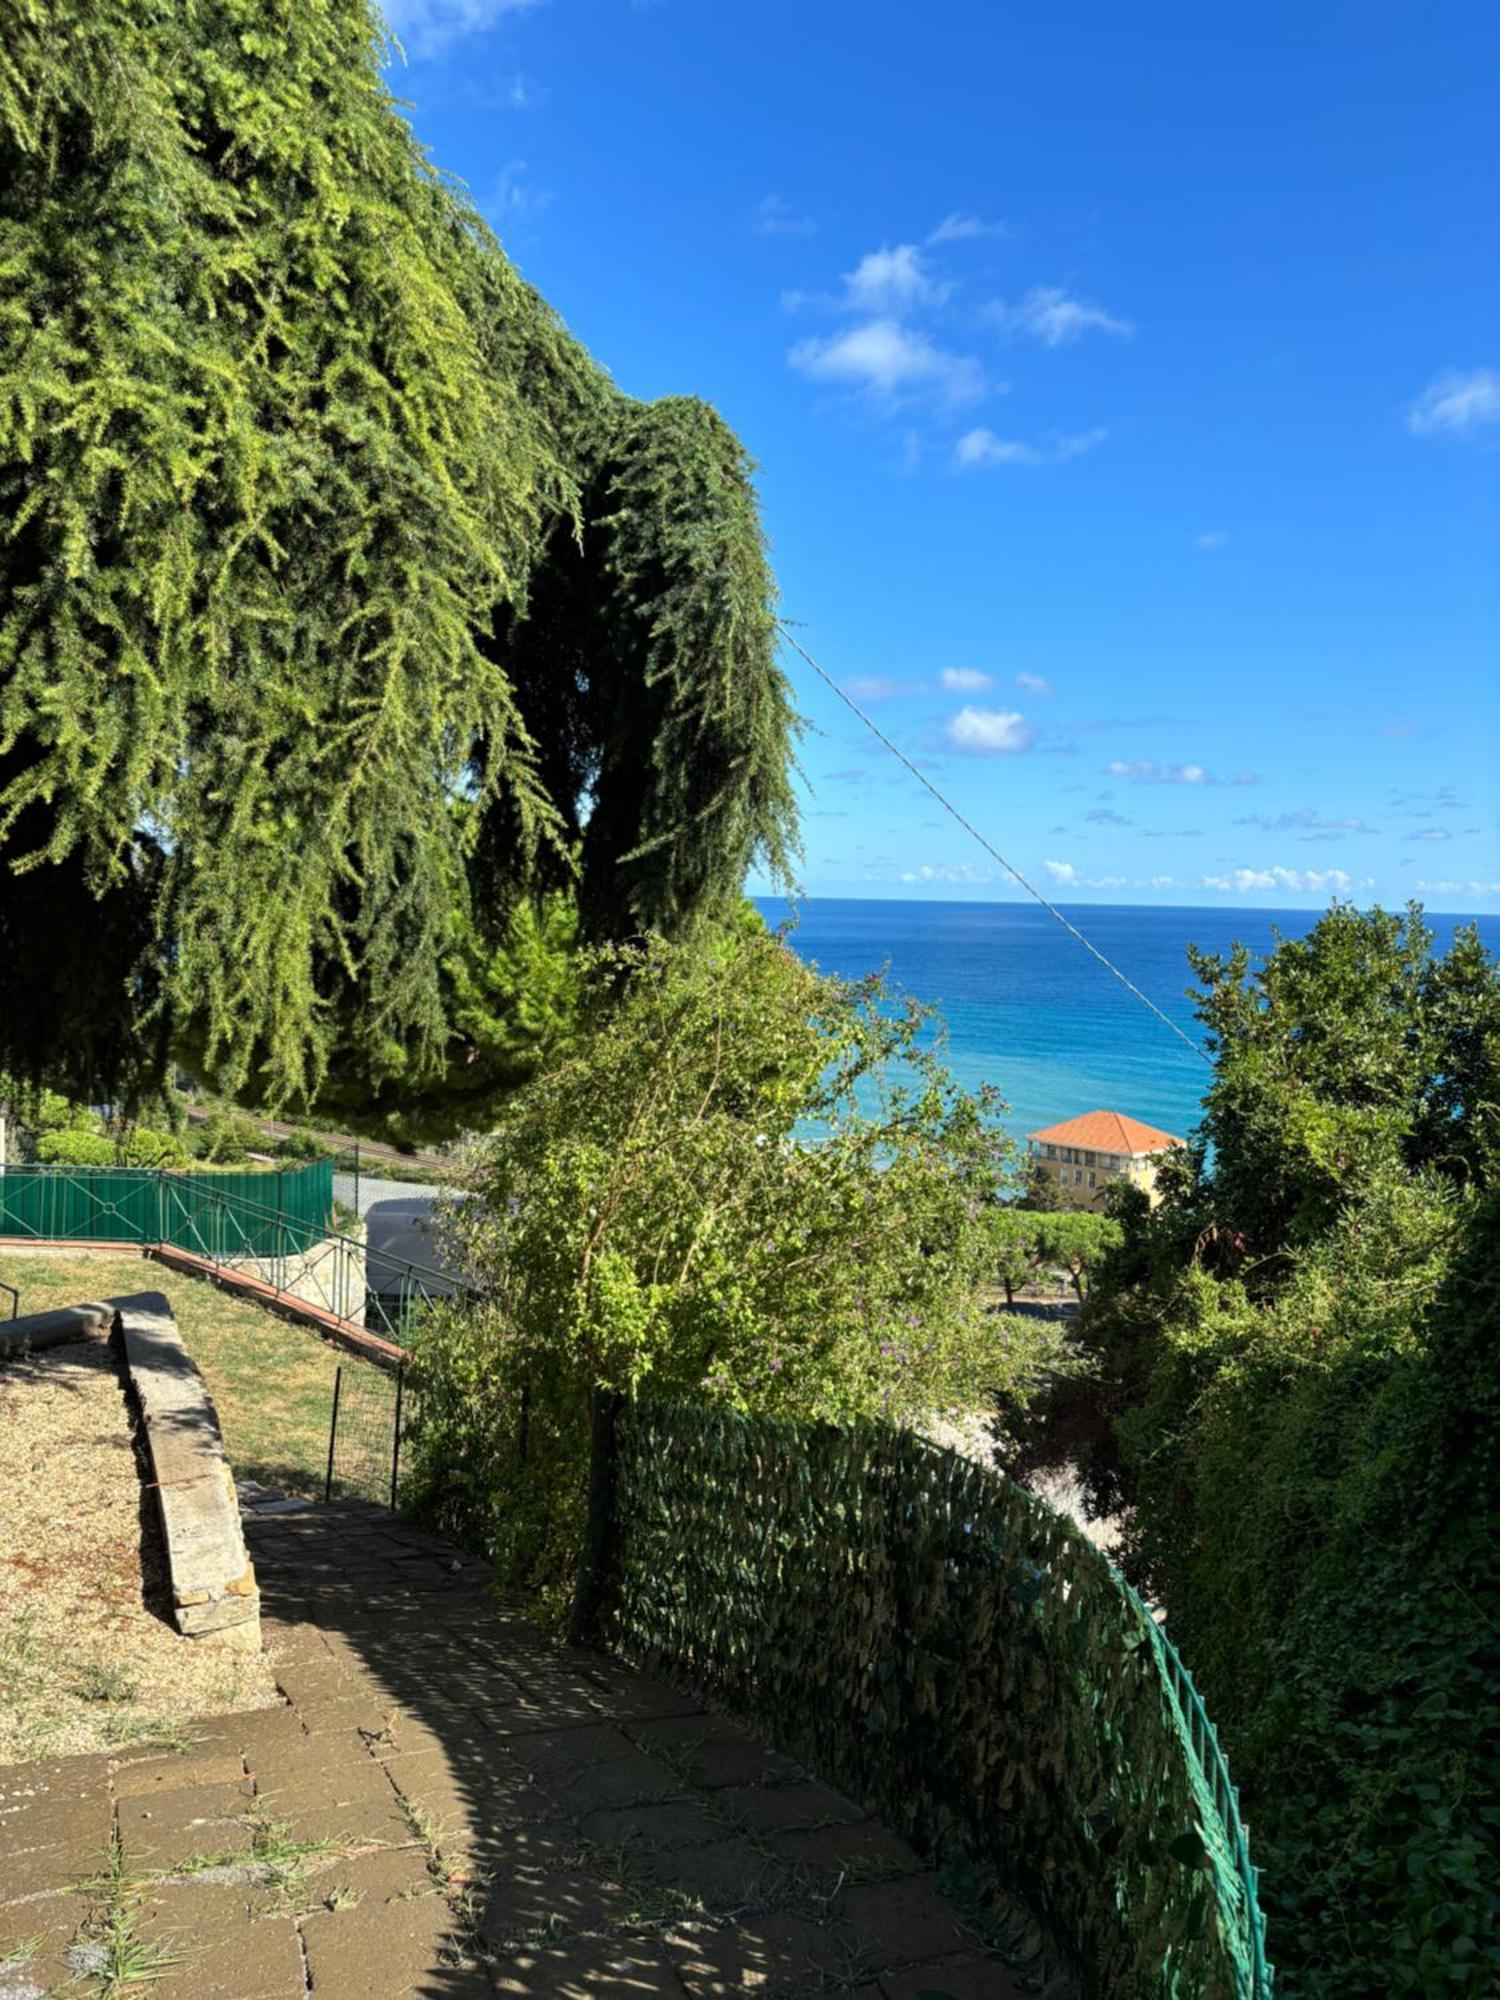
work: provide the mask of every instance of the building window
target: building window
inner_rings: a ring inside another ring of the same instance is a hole
[[[1079,1167],[1074,1168],[1073,1182],[1075,1186],[1081,1186],[1083,1179],[1083,1170]]]
[[[1088,1174],[1088,1184],[1091,1189],[1095,1187],[1096,1183],[1096,1173],[1091,1169]]]

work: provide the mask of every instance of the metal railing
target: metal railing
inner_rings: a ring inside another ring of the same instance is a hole
[[[97,1169],[57,1166],[5,1170],[0,1176],[0,1234],[24,1235],[39,1241],[115,1241],[173,1247],[253,1282],[287,1305],[305,1305],[353,1330],[373,1333],[401,1347],[408,1343],[412,1318],[438,1300],[464,1295],[463,1285],[437,1268],[371,1248],[363,1240],[334,1228],[327,1209],[321,1219],[286,1211],[213,1186],[206,1178],[153,1169]],[[7,1199],[13,1174],[27,1180],[26,1200]]]

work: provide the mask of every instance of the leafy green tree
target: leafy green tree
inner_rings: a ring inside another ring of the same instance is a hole
[[[516,272],[472,206],[432,168],[381,81],[384,34],[363,0],[14,0],[0,51],[0,794],[0,961],[29,968],[0,1015],[0,1064],[88,1099],[133,1102],[160,1084],[173,1051],[225,1096],[314,1103],[325,1082],[443,1091],[471,1045],[462,967],[506,946],[508,914],[525,898],[568,889],[591,939],[677,927],[736,893],[752,857],[785,872],[795,831],[788,688],[775,660],[772,588],[745,450],[712,409],[684,397],[645,406],[621,394]]]
[[[852,987],[821,979],[757,923],[683,946],[654,941],[594,960],[587,1023],[575,1046],[508,1103],[447,1212],[454,1251],[485,1297],[424,1323],[417,1348],[421,1416],[413,1480],[436,1518],[481,1540],[514,1578],[545,1587],[565,1580],[578,1545],[593,1389],[702,1395],[743,1408],[833,1418],[882,1413],[896,1419],[1028,1395],[1036,1356],[1026,1324],[986,1317],[979,1297],[994,1255],[989,1220],[995,1187],[1009,1175],[1010,1151],[989,1099],[961,1093],[922,1041],[920,1011],[889,1012],[876,982]],[[890,1081],[896,1067],[916,1077],[903,1089]]]

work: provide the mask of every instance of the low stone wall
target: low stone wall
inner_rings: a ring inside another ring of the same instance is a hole
[[[168,1559],[175,1623],[186,1637],[250,1652],[260,1648],[259,1592],[242,1533],[237,1497],[214,1408],[200,1373],[185,1350],[165,1295],[155,1291],[109,1301],[130,1381],[139,1408]]]

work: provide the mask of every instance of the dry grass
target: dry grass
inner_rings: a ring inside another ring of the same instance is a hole
[[[142,1485],[118,1364],[105,1342],[91,1339],[0,1366],[0,1722],[0,1763],[106,1749],[144,1740],[171,1740],[194,1717],[257,1705],[275,1698],[274,1680],[264,1660],[184,1641],[167,1619],[170,1599],[154,1505]]]
[[[325,1462],[336,1353],[312,1333],[200,1280],[192,1279],[139,1256],[0,1250],[0,1280],[19,1288],[21,1313],[28,1314],[82,1301],[160,1289],[168,1296],[187,1350],[202,1372],[219,1415],[229,1460],[235,1475],[300,1493],[320,1493]],[[0,1292],[0,1313],[9,1310],[8,1296]]]

